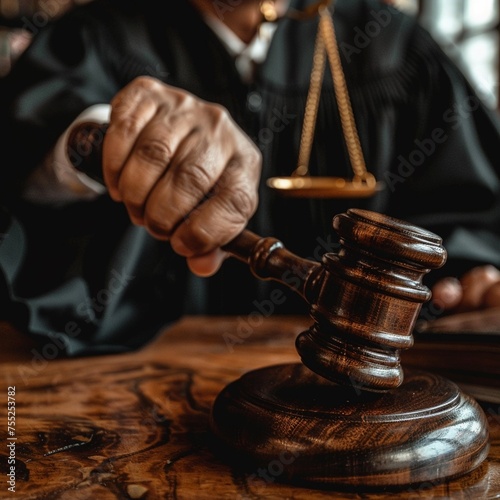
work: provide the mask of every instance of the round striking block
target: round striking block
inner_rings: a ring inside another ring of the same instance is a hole
[[[360,387],[338,385],[315,374],[300,363],[272,366],[249,372],[223,389],[214,403],[211,416],[211,426],[215,435],[233,451],[265,467],[282,457],[286,457],[279,480],[301,483],[345,487],[401,487],[426,482],[438,482],[470,472],[483,462],[489,451],[487,423],[483,412],[474,400],[460,391],[452,381],[425,372],[405,371],[404,383],[398,388],[383,394],[367,393]]]

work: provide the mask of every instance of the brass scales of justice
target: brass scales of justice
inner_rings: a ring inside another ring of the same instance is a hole
[[[353,488],[358,492],[374,489],[398,489],[424,483],[434,484],[469,473],[481,465],[490,451],[487,419],[479,405],[450,380],[424,371],[402,369],[399,352],[413,345],[412,331],[422,304],[431,298],[430,290],[422,283],[424,275],[446,262],[446,251],[439,236],[409,223],[367,210],[351,209],[333,218],[333,226],[342,244],[338,253],[325,253],[321,263],[304,259],[288,251],[280,241],[270,237],[263,238],[246,229],[223,248],[231,255],[246,263],[257,278],[281,282],[286,271],[297,267],[306,270],[296,290],[310,306],[311,327],[297,337],[295,343],[301,362],[270,366],[248,372],[224,388],[215,399],[210,413],[210,429],[232,458],[241,458],[242,462],[265,466],[285,454],[291,457],[278,480],[324,488]],[[366,171],[344,82],[336,76],[336,93],[345,94],[337,98],[354,174],[353,180],[309,177],[306,165],[311,143],[316,106],[326,50],[331,61],[335,51],[332,17],[327,7],[316,10],[320,18],[308,103],[314,102],[306,111],[299,164],[292,177],[269,179],[269,186],[285,195],[303,197],[363,197],[372,195],[381,187],[374,177]],[[101,168],[102,141],[107,125],[86,122],[74,127],[68,140],[68,149],[84,153],[77,168],[94,176]]]
[[[360,198],[373,196],[377,190],[382,189],[382,183],[377,181],[373,174],[367,170],[357,129],[338,47],[332,16],[328,7],[333,0],[321,0],[304,11],[290,11],[287,17],[303,19],[313,16],[319,16],[318,29],[315,42],[309,88],[306,103],[297,166],[289,177],[274,177],[267,180],[268,187],[284,196],[312,198]],[[353,178],[310,176],[308,168],[313,141],[323,79],[325,71],[326,57],[328,57],[343,136],[353,174]],[[263,11],[271,20],[275,19],[271,5],[274,2],[263,2]]]

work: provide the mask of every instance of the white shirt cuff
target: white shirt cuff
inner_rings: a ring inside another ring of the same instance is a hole
[[[67,155],[67,143],[69,132],[74,125],[86,121],[101,123],[109,123],[111,107],[109,104],[96,104],[83,111],[60,137],[52,151],[48,154],[43,163],[32,172],[26,182],[22,197],[26,200],[35,203],[57,205],[86,200],[92,200],[106,192],[106,187],[74,168]]]

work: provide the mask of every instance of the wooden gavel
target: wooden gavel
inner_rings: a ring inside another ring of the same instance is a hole
[[[296,338],[296,347],[304,364],[313,371],[331,381],[355,387],[360,390],[382,392],[398,387],[403,382],[403,373],[400,362],[400,350],[413,346],[412,330],[422,304],[431,298],[430,290],[422,284],[423,276],[431,270],[442,266],[446,260],[446,253],[439,236],[408,223],[367,210],[352,209],[333,218],[333,226],[341,240],[338,254],[326,253],[320,263],[299,257],[287,250],[279,240],[269,237],[262,238],[246,229],[223,248],[227,253],[248,264],[255,277],[281,282],[298,293],[311,305],[311,314],[314,324]],[[85,122],[73,128],[68,138],[67,153],[74,166],[91,177],[102,182],[102,145],[107,125]],[[283,278],[294,272],[294,287]]]

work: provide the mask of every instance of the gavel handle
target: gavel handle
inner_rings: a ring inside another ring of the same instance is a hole
[[[315,303],[322,279],[323,267],[320,263],[299,257],[286,249],[280,241],[271,237],[262,237],[246,229],[221,248],[227,252],[233,257],[249,265],[252,272],[258,279],[278,281],[298,293],[310,304]],[[108,123],[82,122],[71,129],[68,139],[67,148],[67,154],[74,167],[104,185],[102,170],[102,146],[105,134],[108,127]]]

